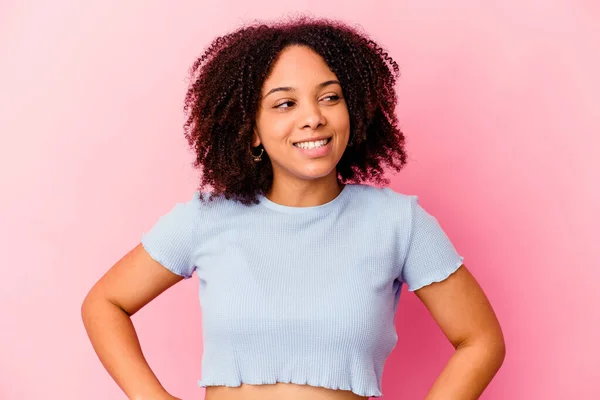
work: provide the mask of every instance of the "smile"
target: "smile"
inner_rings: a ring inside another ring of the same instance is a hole
[[[297,148],[308,149],[319,148],[327,145],[331,140],[331,138],[326,138],[328,139],[324,139],[315,141],[308,141],[304,142],[294,143],[294,146],[299,147]]]
[[[307,157],[310,159],[314,159],[327,156],[333,153],[333,141],[331,137],[327,138],[323,138],[318,140],[298,142],[293,144],[295,148],[299,153],[303,157]]]

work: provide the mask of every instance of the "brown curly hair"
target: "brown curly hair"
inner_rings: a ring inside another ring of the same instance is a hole
[[[301,16],[290,20],[275,22],[268,25],[260,22],[240,28],[234,32],[214,39],[203,55],[196,60],[190,70],[191,81],[185,97],[184,109],[187,119],[184,125],[185,136],[196,155],[193,165],[201,170],[200,193],[208,186],[212,187],[209,199],[218,195],[249,205],[257,202],[257,195],[267,193],[272,183],[273,173],[268,155],[258,164],[253,159],[251,148],[257,110],[263,85],[281,51],[291,45],[306,45],[320,55],[341,83],[350,116],[350,135],[349,144],[336,167],[338,181],[344,183],[358,183],[370,181],[380,185],[390,183],[384,176],[384,165],[398,172],[406,162],[404,135],[397,126],[395,111],[397,100],[394,86],[399,75],[398,65],[386,52],[365,34],[338,21]]]

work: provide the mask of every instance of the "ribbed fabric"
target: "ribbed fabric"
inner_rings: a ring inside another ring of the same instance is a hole
[[[384,363],[397,341],[394,319],[402,285],[406,283],[410,292],[446,278],[462,265],[463,257],[459,255],[437,221],[419,205],[417,197],[397,193],[388,188],[377,188],[365,185],[347,185],[333,201],[314,207],[290,207],[277,204],[262,196],[259,205],[248,206],[223,198],[207,203],[201,201],[197,191],[189,202],[179,203],[142,236],[142,243],[151,256],[174,273],[190,278],[195,270],[199,278],[203,334],[202,377],[198,382],[201,387],[217,385],[268,384],[287,382],[351,391],[361,396],[380,397]]]

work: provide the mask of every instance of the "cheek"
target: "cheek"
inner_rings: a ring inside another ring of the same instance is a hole
[[[336,127],[340,133],[348,131],[350,126],[350,120],[349,113],[346,107],[344,107],[337,110],[339,111],[335,114],[331,116],[335,119],[333,119],[336,123]]]
[[[289,136],[292,131],[293,133],[293,123],[289,121],[281,119],[273,119],[262,126],[266,127],[261,131],[261,135],[263,142],[267,143],[272,143],[276,145],[284,139]]]

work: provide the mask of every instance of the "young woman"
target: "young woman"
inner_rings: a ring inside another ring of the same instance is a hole
[[[144,400],[176,399],[164,389],[144,359],[130,316],[168,288],[197,272],[200,284],[204,348],[200,386],[206,387],[206,400],[355,400],[382,396],[381,383],[384,363],[397,341],[394,316],[403,284],[419,296],[456,350],[429,393],[427,399],[477,399],[504,361],[504,340],[490,303],[435,218],[421,208],[416,197],[382,188],[384,169],[399,171],[406,162],[403,136],[395,118],[397,65],[373,40],[340,22],[302,18],[292,21],[251,26],[216,39],[192,67],[192,80],[185,101],[185,134],[196,154],[195,166],[203,170],[200,185],[189,201],[177,204],[142,237],[141,243],[121,259],[91,289],[82,306],[82,317],[91,341],[103,365],[129,398]]]

